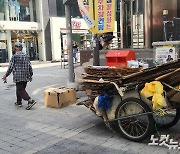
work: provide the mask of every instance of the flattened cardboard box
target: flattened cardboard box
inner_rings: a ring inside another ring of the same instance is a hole
[[[170,98],[170,101],[178,103],[180,103],[180,92],[177,91],[173,89],[172,88],[169,92],[168,90],[167,97]]]
[[[49,88],[44,91],[44,104],[46,107],[59,108],[72,104],[76,102],[76,90],[72,88]]]
[[[180,92],[176,92],[170,100],[173,102],[180,103]]]

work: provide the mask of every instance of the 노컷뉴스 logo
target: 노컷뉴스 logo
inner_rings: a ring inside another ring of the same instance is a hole
[[[167,147],[169,150],[178,150],[176,149],[180,150],[180,144],[179,142],[174,140],[175,139],[170,138],[170,137],[169,133],[168,135],[159,135],[161,136],[156,138],[154,135],[151,135],[151,139],[150,137],[151,143],[148,143],[148,145],[163,146]]]

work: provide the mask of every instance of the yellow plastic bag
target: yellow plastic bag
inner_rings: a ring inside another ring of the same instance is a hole
[[[162,107],[166,106],[165,100],[163,96],[161,95],[163,94],[154,93],[152,100],[153,105],[153,109],[158,109]]]
[[[155,88],[154,91],[154,92],[159,94],[163,94],[163,85],[158,81],[154,81],[150,83],[153,84]]]
[[[155,90],[155,83],[154,85],[151,81],[150,83],[146,83],[145,86],[146,88],[147,86],[147,88],[150,92],[154,92]]]
[[[157,81],[153,81],[149,83],[146,83],[144,88],[141,90],[141,94],[147,98],[152,96],[153,109],[158,109],[163,107],[166,106],[166,102],[164,97],[163,96],[163,84],[162,86],[161,82]]]
[[[151,97],[153,96],[153,92],[149,91],[150,90],[146,87],[142,89],[141,94],[146,97],[146,98]]]

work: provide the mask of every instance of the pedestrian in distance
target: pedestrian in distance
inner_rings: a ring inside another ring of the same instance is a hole
[[[7,83],[7,78],[13,71],[13,82],[17,83],[16,84],[16,92],[17,102],[15,102],[15,106],[16,105],[20,107],[22,106],[22,99],[28,101],[28,106],[25,108],[28,110],[30,110],[32,106],[36,104],[36,100],[35,102],[28,94],[26,90],[27,82],[29,81],[31,82],[32,80],[33,72],[31,64],[29,58],[26,54],[22,52],[22,43],[20,42],[16,42],[15,45],[15,53],[12,57],[9,64],[7,71],[3,77],[2,76],[2,81],[3,79],[4,83]]]
[[[73,56],[75,60],[76,63],[77,61],[78,46],[77,44],[74,40],[73,42],[73,46],[72,44],[73,52]]]

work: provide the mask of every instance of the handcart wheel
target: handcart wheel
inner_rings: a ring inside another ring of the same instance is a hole
[[[167,129],[174,126],[176,124],[177,124],[180,118],[180,108],[174,108],[176,109],[171,109],[164,111],[165,113],[164,115],[160,115],[155,113],[153,114],[154,118],[157,128],[158,129]]]
[[[124,99],[119,105],[116,111],[116,119],[119,119],[118,122],[120,132],[123,137],[132,141],[139,142],[137,141],[141,141],[147,138],[151,135],[151,133],[154,128],[154,124],[152,112],[148,105],[144,103],[144,102],[137,98],[126,98],[128,99]]]

